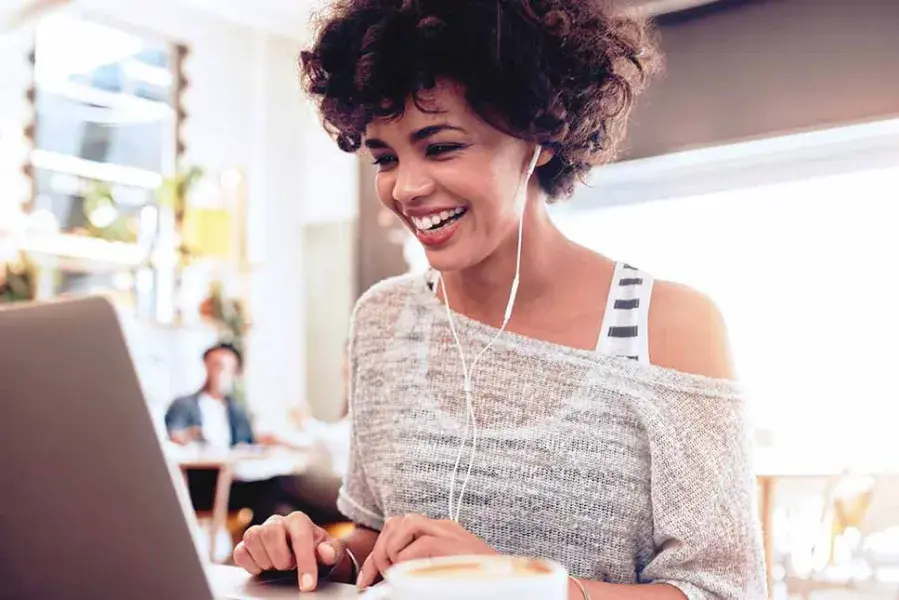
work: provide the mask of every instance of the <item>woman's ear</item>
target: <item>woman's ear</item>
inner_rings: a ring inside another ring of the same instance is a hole
[[[541,167],[547,164],[551,161],[555,154],[555,153],[552,149],[544,147],[542,148],[535,167]]]

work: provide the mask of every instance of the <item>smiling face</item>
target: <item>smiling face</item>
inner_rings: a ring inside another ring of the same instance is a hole
[[[234,380],[239,370],[239,362],[235,354],[229,350],[225,349],[217,349],[208,353],[204,360],[205,364],[207,379],[206,386],[208,392],[217,396],[223,397],[229,394],[233,389]]]
[[[515,202],[534,148],[532,144],[505,134],[487,123],[470,108],[460,87],[447,82],[442,82],[425,97],[427,112],[422,111],[410,100],[401,119],[376,119],[367,128],[364,142],[378,168],[376,183],[379,200],[400,218],[424,246],[431,266],[437,270],[449,272],[476,266],[495,251],[506,240],[516,235],[520,209]]]

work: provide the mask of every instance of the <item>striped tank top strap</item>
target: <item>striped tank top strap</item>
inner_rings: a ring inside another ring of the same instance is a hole
[[[597,347],[597,352],[604,355],[625,358],[649,364],[649,345],[648,316],[653,284],[653,277],[629,265],[620,262],[616,263]]]

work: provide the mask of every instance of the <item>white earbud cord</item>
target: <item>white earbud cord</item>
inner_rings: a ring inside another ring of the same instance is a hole
[[[462,363],[467,414],[459,451],[454,466],[450,487],[448,506],[450,519],[458,523],[464,496],[476,455],[477,439],[477,427],[473,404],[472,389],[472,376],[479,360],[492,346],[505,330],[511,316],[519,284],[524,213],[526,205],[527,186],[540,155],[541,147],[537,146],[517,195],[520,207],[515,274],[501,327],[485,347],[476,355],[469,371],[463,348],[455,327],[446,286],[441,274],[440,281],[449,326]],[[458,502],[455,501],[455,484],[459,466],[467,441],[469,422],[472,430],[472,448],[468,468],[460,490]]]

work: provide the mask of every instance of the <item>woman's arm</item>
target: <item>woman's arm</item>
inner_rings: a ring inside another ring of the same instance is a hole
[[[497,551],[480,538],[466,530],[456,522],[445,520],[434,520],[422,515],[408,515],[390,519],[385,523],[380,542],[376,543],[362,566],[362,572],[357,584],[364,588],[374,583],[379,575],[387,570],[392,565],[416,559],[463,555],[497,555]],[[578,579],[584,586],[591,600],[685,600],[686,596],[672,585],[661,584],[621,585]],[[569,600],[584,600],[584,594],[574,580],[569,580]]]
[[[672,585],[692,600],[757,600],[767,597],[761,535],[755,505],[755,489],[751,458],[751,429],[745,416],[745,399],[734,379],[726,327],[717,307],[706,297],[684,286],[662,282],[655,287],[650,315],[650,357],[653,364],[700,377],[661,376],[648,396],[633,403],[645,427],[651,455],[650,476],[654,542],[658,552],[640,573],[640,580]]]
[[[370,554],[379,536],[379,532],[357,524],[354,530],[343,542],[358,562],[359,568],[364,563]],[[345,555],[343,559],[334,569],[330,577],[330,581],[352,584],[356,584],[359,574],[349,556]]]
[[[673,586],[662,584],[623,585],[583,580],[579,580],[589,594],[590,600],[685,600],[686,596]],[[573,582],[569,582],[569,600],[584,600],[584,595],[580,588]]]

